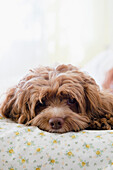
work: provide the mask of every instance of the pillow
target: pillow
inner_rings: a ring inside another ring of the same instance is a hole
[[[101,88],[101,84],[102,85],[105,78],[106,72],[113,67],[113,50],[109,48],[109,49],[102,52],[95,57],[90,61],[89,62],[84,68],[82,68],[83,71],[87,71],[91,77],[92,76],[96,81],[97,83]]]
[[[0,115],[0,169],[9,170],[18,170],[22,169],[27,170],[51,170],[49,169],[60,170],[62,169],[67,170],[77,170],[82,169],[86,170],[105,169],[109,170],[113,169],[113,130],[103,131],[90,131],[86,130],[78,132],[72,132],[61,134],[50,133],[43,131],[36,127],[30,126],[28,127],[24,125],[15,123],[10,120],[4,118]]]

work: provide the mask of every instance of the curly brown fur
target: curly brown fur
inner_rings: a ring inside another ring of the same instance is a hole
[[[23,124],[36,126],[43,130],[50,132],[54,132],[61,133],[72,131],[79,131],[86,128],[95,129],[111,129],[113,126],[113,96],[105,92],[101,92],[98,86],[93,78],[86,74],[80,71],[75,67],[71,65],[60,65],[56,68],[46,67],[40,67],[36,69],[30,71],[18,84],[18,85],[8,91],[5,99],[1,107],[1,111],[2,115],[13,120],[18,123],[22,123]]]

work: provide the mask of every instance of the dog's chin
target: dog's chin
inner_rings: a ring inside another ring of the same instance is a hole
[[[50,130],[43,129],[39,127],[38,128],[40,129],[47,132],[52,133],[59,133],[60,134],[70,132],[76,132],[73,130],[66,130],[62,128],[60,129],[48,129]]]
[[[60,134],[68,132],[69,131],[62,130],[64,129],[56,130],[51,129],[46,132],[53,133],[59,133]]]

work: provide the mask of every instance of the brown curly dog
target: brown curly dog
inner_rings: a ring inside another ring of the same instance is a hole
[[[0,108],[2,115],[6,117],[11,119],[16,122],[28,125],[36,126],[43,130],[50,132],[63,133],[71,131],[79,131],[83,129],[113,129],[113,95],[106,92],[101,92],[99,88],[94,79],[85,73],[81,72],[75,67],[71,65],[60,65],[56,68],[46,67],[40,67],[30,71],[14,88],[12,88],[7,92],[6,97]]]

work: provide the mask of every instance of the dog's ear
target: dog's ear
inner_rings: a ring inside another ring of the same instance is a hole
[[[35,90],[34,86],[35,88],[35,77],[37,76],[36,73],[37,73],[36,70],[30,70],[29,74],[28,74],[24,77],[19,82],[15,87],[10,89],[7,91],[5,99],[3,103],[2,103],[0,107],[0,111],[2,115],[15,121],[16,122],[21,123],[25,123],[29,121],[30,120],[35,117],[35,106],[38,99],[37,92],[38,91],[37,86]]]
[[[19,123],[25,123],[30,120],[29,107],[29,101],[28,97],[26,97],[27,95],[25,90],[19,89],[16,87],[9,89],[6,94],[6,97],[0,108],[1,113],[4,117],[9,118]]]
[[[99,103],[100,97],[99,99],[98,89],[96,85],[95,84],[94,82],[93,84],[89,82],[87,83],[86,81],[84,88],[85,93],[86,107],[86,113],[92,112],[90,113],[93,114],[91,113],[96,114]]]
[[[15,102],[15,96],[14,98],[15,91],[15,87],[10,89],[6,92],[6,96],[4,102],[1,104],[0,111],[2,115],[8,118],[10,117],[10,113],[13,107],[13,105]]]
[[[93,117],[94,119],[94,117],[98,118],[103,116],[103,114],[109,113],[111,112],[110,108],[111,109],[113,97],[109,94],[104,92],[100,92],[100,88],[99,87],[96,83],[94,79],[89,76],[85,76],[84,92],[85,92],[86,108],[86,112],[91,118]],[[112,97],[112,101],[111,99]]]

